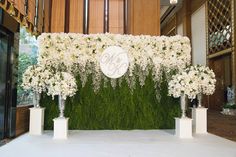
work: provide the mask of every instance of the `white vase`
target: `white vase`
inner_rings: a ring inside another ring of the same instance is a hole
[[[60,118],[64,118],[64,114],[65,104],[65,99],[63,99],[63,98],[60,94],[58,97],[59,110],[60,112],[59,116]]]
[[[186,118],[186,95],[185,94],[181,94],[180,100],[181,110],[181,118]]]
[[[39,93],[35,91],[33,93],[33,104],[35,108],[39,108],[40,106],[40,93]]]
[[[198,95],[197,93],[198,106],[196,107],[201,108],[202,106],[202,94],[200,92]]]

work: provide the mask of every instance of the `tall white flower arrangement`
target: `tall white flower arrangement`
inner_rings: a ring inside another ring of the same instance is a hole
[[[54,98],[55,95],[59,95],[62,96],[62,97],[65,101],[67,97],[71,97],[76,94],[77,88],[76,81],[74,77],[70,73],[66,72],[57,72],[47,80],[48,87],[47,88],[47,95],[51,95],[54,100]]]
[[[173,97],[180,97],[182,93],[187,95],[189,99],[193,99],[196,98],[197,94],[204,93],[202,94],[210,95],[214,93],[215,89],[215,85],[216,81],[214,72],[210,69],[208,67],[204,66],[196,65],[198,66],[191,66],[183,71],[175,75],[173,75],[171,80],[168,85],[169,95],[173,95]]]
[[[208,67],[201,65],[195,65],[197,66],[192,66],[186,69],[186,71],[196,71],[198,78],[198,83],[199,93],[205,94],[207,95],[211,95],[213,94],[215,90],[216,80],[214,72]]]
[[[168,85],[169,95],[172,95],[176,98],[181,96],[181,94],[185,94],[190,99],[194,99],[199,92],[198,84],[198,80],[197,73],[196,71],[191,71],[185,72],[187,71],[183,71],[179,73],[173,76],[172,75],[172,80],[170,81]]]
[[[25,72],[24,72],[22,80],[23,80],[22,87],[26,90],[31,90],[38,93],[46,92],[48,96],[49,95],[50,95],[54,98],[55,95],[61,95],[65,101],[67,96],[71,97],[72,96],[76,93],[77,89],[76,81],[73,75],[67,72],[57,71],[50,69],[50,70],[46,67],[38,65],[32,65],[34,66],[29,66]]]
[[[52,76],[50,70],[43,66],[37,65],[32,65],[27,68],[22,77],[22,85],[23,89],[27,90],[31,90],[38,93],[42,93],[42,92],[46,91],[47,85],[47,83],[48,79]]]

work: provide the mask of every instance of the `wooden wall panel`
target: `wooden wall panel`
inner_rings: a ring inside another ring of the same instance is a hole
[[[51,32],[64,32],[65,18],[65,0],[52,0],[52,9],[51,14],[52,12],[51,19]]]
[[[16,112],[16,136],[18,136],[28,131],[29,129],[29,108],[33,106],[20,106],[22,107],[17,107]]]
[[[89,17],[89,32],[90,34],[95,33],[103,33],[103,18],[104,14],[103,16],[104,10],[104,0],[90,0]]]
[[[130,9],[130,13],[129,22],[130,20],[129,29],[129,33],[136,35],[144,34],[151,35],[160,35],[160,0],[130,0],[129,11]]]
[[[69,28],[69,32],[79,33],[83,33],[83,0],[70,0],[70,11]]]
[[[44,30],[45,32],[49,32],[50,28],[49,30],[50,24],[49,26],[50,20],[50,12],[51,14],[50,9],[50,0],[45,0],[44,3],[44,18],[45,16],[44,23]]]
[[[207,0],[192,0],[191,3],[191,12],[193,13],[194,12],[202,6],[206,1]]]
[[[30,21],[33,25],[34,23],[35,9],[35,0],[29,0],[28,3],[28,17],[29,23]]]
[[[9,13],[4,12],[3,15],[3,26],[7,28],[11,31],[14,32],[18,32],[19,28],[19,24],[18,23],[13,17],[8,14]]]
[[[24,15],[25,14],[24,5],[24,1],[20,0],[14,0],[14,5],[17,10],[22,14]]]
[[[234,20],[233,27],[234,25],[233,30],[233,42],[234,48],[233,46],[232,61],[232,77],[233,83],[231,83],[235,86],[233,87],[236,87],[236,18],[235,11],[236,13],[236,0],[233,1],[234,5],[234,9],[233,7],[234,11],[234,13],[233,22]],[[236,88],[235,89],[234,93],[235,92],[236,94]],[[235,98],[235,102],[236,104],[236,100]]]
[[[123,34],[124,30],[123,27],[124,29],[124,10],[123,5],[124,7],[124,1],[122,0],[110,0],[109,3],[109,32],[112,33]]]
[[[192,15],[191,10],[191,1],[187,0],[186,0],[183,2],[184,16],[182,17],[183,19],[183,35],[189,37],[187,38],[191,39],[191,13]]]
[[[191,38],[191,14],[192,14],[203,5],[206,1],[207,0],[191,0],[193,1],[187,0],[183,0],[182,5],[183,5],[174,16],[176,16],[176,28],[179,24],[183,23],[184,29],[184,35],[185,35]],[[168,27],[169,28],[168,24],[166,24],[162,30],[162,34],[167,32]],[[168,23],[173,19],[171,19],[167,22]]]
[[[43,0],[39,0],[38,3],[38,31],[41,32],[42,32],[43,22]]]

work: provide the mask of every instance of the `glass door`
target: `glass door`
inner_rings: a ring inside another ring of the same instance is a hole
[[[6,90],[7,86],[7,76],[8,52],[8,35],[3,32],[0,31],[0,140],[4,138],[6,135],[5,136],[6,124],[6,120],[7,115],[6,114],[7,109],[6,108],[7,99],[6,94],[7,94]]]

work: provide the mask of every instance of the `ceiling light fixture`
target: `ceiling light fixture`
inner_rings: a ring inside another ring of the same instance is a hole
[[[170,0],[170,4],[173,5],[177,4],[178,2],[178,0]]]

